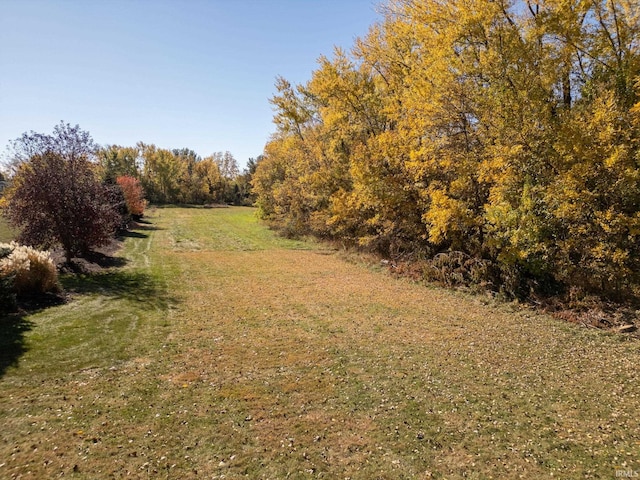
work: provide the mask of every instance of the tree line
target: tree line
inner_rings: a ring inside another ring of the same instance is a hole
[[[96,144],[89,133],[76,126],[60,122],[51,134],[26,133],[11,143],[9,185],[4,192],[0,205],[3,215],[18,232],[18,242],[42,248],[62,247],[68,263],[72,258],[87,256],[94,248],[107,244],[116,233],[126,230],[131,220],[142,217],[148,201],[155,203],[223,204],[246,204],[252,202],[249,184],[258,160],[250,159],[246,170],[240,174],[236,160],[230,152],[218,153],[203,159],[190,149],[167,150],[139,142],[135,147],[108,146],[102,147]]]
[[[253,200],[251,196],[250,181],[258,160],[252,158],[248,160],[246,169],[240,173],[237,161],[230,152],[216,152],[204,159],[195,152],[187,148],[170,150],[139,142],[135,147],[126,147],[111,145],[97,150],[97,159],[103,181],[112,182],[118,175],[127,175],[139,179],[144,188],[146,197],[150,202],[160,204],[209,204],[213,203],[243,205],[251,204]]]
[[[337,48],[332,57],[321,57],[308,82],[296,86],[279,77],[272,100],[276,130],[252,179],[261,215],[290,235],[311,234],[370,249],[394,258],[424,259],[426,274],[455,273],[453,281],[483,283],[512,295],[563,291],[619,298],[637,290],[640,278],[640,6],[635,0],[392,0],[383,6],[384,17],[347,52]]]

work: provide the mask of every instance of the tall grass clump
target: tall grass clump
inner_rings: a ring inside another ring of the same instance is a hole
[[[0,270],[0,314],[9,312],[14,310],[16,306],[16,298],[14,290],[14,280],[15,276],[1,269]],[[0,246],[0,262],[11,254],[12,250],[5,246]]]
[[[12,242],[8,244],[0,244],[0,276],[3,280],[2,285],[3,291],[7,283],[11,280],[13,292],[19,295],[34,293],[54,292],[59,290],[58,276],[56,267],[48,252],[42,251]]]

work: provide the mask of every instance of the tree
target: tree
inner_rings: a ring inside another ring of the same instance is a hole
[[[148,145],[140,144],[144,161],[143,172],[143,183],[149,199],[153,202],[166,203],[175,203],[179,201],[180,186],[180,182],[185,173],[186,167],[185,163],[171,151],[166,149],[159,149],[154,145]]]
[[[217,152],[213,154],[213,158],[218,165],[221,174],[225,179],[230,180],[234,180],[239,173],[238,165],[236,160],[233,156],[229,151],[223,152]]]
[[[138,144],[142,153],[143,165],[141,180],[148,199],[153,202],[199,204],[215,202],[237,203],[241,194],[240,189],[235,186],[239,174],[237,162],[230,152],[218,152],[203,159],[192,150],[187,148],[169,150],[158,148],[154,145]]]
[[[60,244],[64,249],[66,260],[70,261],[72,257],[86,255],[91,248],[107,244],[119,223],[119,216],[110,201],[108,189],[97,181],[93,167],[87,160],[82,157],[70,160],[55,152],[48,151],[32,156],[30,160],[20,165],[13,179],[13,183],[7,195],[6,207],[3,213],[12,225],[20,231],[18,241],[25,244],[47,248]]]
[[[202,203],[211,202],[222,202],[225,188],[225,180],[222,176],[217,162],[210,156],[197,163],[195,167],[195,173],[201,185],[199,199]]]
[[[136,178],[129,176],[119,176],[116,180],[117,185],[121,188],[128,213],[135,218],[140,218],[143,216],[146,205],[146,201],[144,198],[144,193],[140,181]]]
[[[91,137],[89,132],[81,130],[79,125],[72,126],[61,122],[55,126],[52,136],[32,131],[23,133],[20,137],[12,141],[9,146],[9,163],[12,170],[16,171],[20,164],[28,161],[35,155],[51,151],[56,153],[71,161],[79,157],[84,157],[93,160],[98,147]]]
[[[237,177],[235,182],[239,190],[238,199],[239,203],[246,205],[254,205],[256,198],[253,192],[251,184],[254,173],[255,174],[258,164],[262,158],[262,154],[256,158],[249,158],[246,167],[241,174]]]
[[[3,213],[14,227],[20,232],[18,241],[30,245],[49,248],[59,244],[64,249],[66,260],[70,261],[74,256],[87,254],[91,248],[107,244],[119,223],[119,216],[111,203],[109,190],[97,180],[96,167],[94,161],[95,145],[88,132],[83,131],[77,126],[61,124],[55,127],[53,135],[25,134],[12,144],[20,156],[14,158],[15,174],[8,192]]]
[[[114,184],[118,176],[126,176],[138,178],[141,175],[138,167],[138,161],[141,153],[139,147],[124,147],[116,145],[111,145],[100,149],[97,152],[98,161],[101,171],[100,176],[104,182]]]
[[[178,188],[176,200],[182,203],[203,203],[203,180],[198,176],[197,167],[202,159],[195,151],[186,148],[180,149],[173,149],[172,152],[176,159],[182,166],[182,174],[178,181]]]
[[[640,283],[640,43],[640,5],[634,0],[389,0],[384,20],[358,41],[351,55],[337,49],[332,60],[322,56],[308,83],[296,86],[278,77],[273,103],[276,132],[265,147],[265,157],[251,177],[260,213],[290,233],[327,235],[389,254],[406,252],[421,258],[451,252],[485,263],[495,285],[506,285],[506,293],[526,292],[544,285],[555,288],[560,284],[608,296],[637,289]]]
[[[238,203],[239,191],[236,182],[239,172],[237,161],[229,151],[223,152],[216,152],[210,157],[217,165],[222,180],[220,201],[230,204]]]

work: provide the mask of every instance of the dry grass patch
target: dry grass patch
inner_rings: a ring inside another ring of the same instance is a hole
[[[142,302],[134,296],[91,293],[88,298],[30,318],[29,351],[0,381],[0,417],[7,426],[0,448],[0,477],[45,478],[61,475],[87,478],[390,478],[613,478],[617,469],[640,471],[639,390],[636,373],[640,352],[637,343],[622,337],[569,325],[518,308],[394,279],[361,263],[347,263],[336,252],[277,238],[257,224],[247,209],[159,209],[153,222],[159,227],[147,238],[129,238],[126,251],[132,272],[139,272],[168,298],[161,302]],[[63,361],[45,355],[55,338],[55,329],[46,337],[38,333],[75,315],[85,320],[63,330],[71,349]],[[91,303],[100,301],[120,335],[116,346],[106,341],[114,332],[95,327],[106,318],[89,315]],[[199,249],[176,248],[176,224]],[[219,229],[238,241],[211,240],[211,232]],[[87,345],[72,339],[85,338],[89,328],[98,339]]]

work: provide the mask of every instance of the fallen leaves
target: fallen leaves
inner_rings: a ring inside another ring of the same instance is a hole
[[[266,247],[251,251],[203,250],[186,254],[173,251],[164,229],[156,231],[149,257],[152,265],[160,265],[169,289],[181,300],[173,308],[138,315],[136,327],[120,338],[128,355],[73,370],[68,356],[48,357],[49,367],[38,366],[37,355],[46,355],[47,339],[34,340],[20,367],[0,380],[0,416],[5,426],[0,447],[0,477],[13,478],[30,472],[43,478],[66,472],[98,477],[119,476],[236,478],[324,477],[378,478],[460,477],[474,473],[483,478],[610,476],[616,463],[638,470],[640,389],[636,374],[640,353],[635,343],[599,331],[583,329],[512,305],[485,304],[468,295],[426,288],[344,260],[339,255]],[[63,307],[55,321],[63,323],[66,307],[85,313],[98,304],[112,316],[132,305],[101,298]],[[179,213],[187,234],[205,245],[199,229],[185,221],[188,211],[166,209],[158,225],[165,229]],[[109,356],[109,331],[98,331],[95,343]],[[215,225],[217,210],[207,210],[211,224]]]

